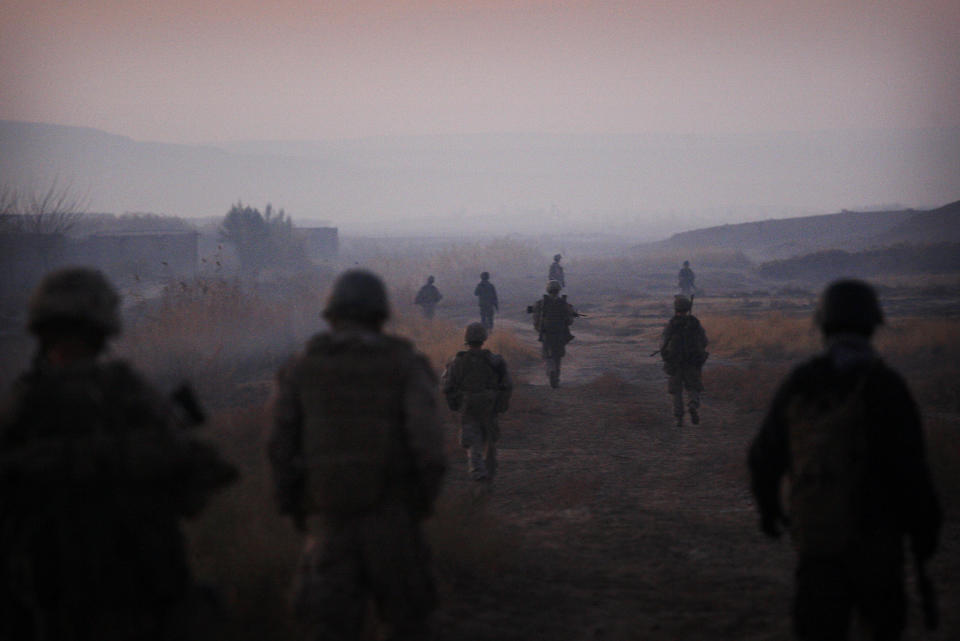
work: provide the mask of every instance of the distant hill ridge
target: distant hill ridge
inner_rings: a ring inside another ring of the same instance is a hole
[[[841,249],[852,252],[874,249],[900,244],[916,244],[960,242],[960,200],[932,210],[924,211],[910,209],[889,211],[843,211],[839,213],[715,226],[678,233],[659,244],[666,247],[691,250],[698,249],[736,249],[755,259],[766,260],[792,257],[832,249]]]

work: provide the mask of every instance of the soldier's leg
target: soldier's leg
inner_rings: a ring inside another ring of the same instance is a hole
[[[485,442],[484,457],[488,480],[492,481],[494,479],[497,469],[497,441],[495,436],[492,432],[488,432],[487,438]]]
[[[796,573],[796,589],[793,614],[794,629],[798,639],[802,641],[847,641],[853,605],[852,592],[848,579],[846,565],[842,559],[799,559]]]
[[[466,450],[469,476],[474,480],[482,480],[488,476],[484,458],[484,446],[483,429],[480,420],[476,417],[465,415],[462,417],[461,432],[461,446]]]
[[[856,603],[857,617],[862,639],[873,641],[897,641],[901,638],[906,622],[906,597],[904,588],[903,555],[900,538],[892,536],[868,542],[862,546],[863,555],[857,559],[855,568],[857,587]]]
[[[701,392],[703,388],[701,379],[700,368],[696,367],[685,368],[684,375],[684,386],[688,393],[687,407],[692,423],[695,425],[699,424],[699,412],[701,397]]]
[[[678,373],[669,376],[668,383],[668,392],[672,395],[673,413],[678,426],[682,425],[682,421],[684,413],[682,376]]]
[[[365,569],[374,593],[380,627],[381,637],[393,641],[421,641],[429,638],[428,618],[436,605],[436,589],[430,565],[430,551],[423,539],[419,523],[402,504],[389,504],[367,518],[363,536]]]
[[[355,535],[348,527],[319,525],[311,522],[311,535],[301,556],[297,574],[294,598],[294,613],[308,631],[309,639],[317,641],[350,640],[358,638],[362,629],[367,597],[363,584],[360,554]]]

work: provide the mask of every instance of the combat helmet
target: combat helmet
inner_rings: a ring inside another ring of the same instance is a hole
[[[689,312],[692,308],[692,303],[691,299],[686,296],[682,295],[677,295],[674,299],[673,305],[676,312]]]
[[[380,278],[371,272],[361,269],[352,269],[343,273],[337,278],[322,315],[329,320],[351,320],[367,323],[381,323],[389,317],[389,306],[384,285]]]
[[[54,271],[46,276],[33,293],[28,304],[28,329],[37,335],[49,327],[78,326],[95,332],[105,337],[119,334],[121,329],[119,310],[120,297],[114,288],[101,272],[90,268],[74,267]]]
[[[488,333],[486,328],[482,323],[474,322],[468,325],[465,331],[465,343],[470,344],[481,344],[488,338]]]
[[[683,263],[683,267],[689,267],[690,265],[690,261],[688,260],[684,260]]]
[[[432,284],[435,282],[435,278],[433,275],[429,275],[426,282],[428,283],[426,284]]]
[[[874,289],[865,282],[853,279],[837,280],[828,286],[821,296],[815,316],[815,321],[825,335],[848,332],[870,336],[878,325],[883,324],[883,315]]]
[[[546,287],[546,291],[549,293],[558,293],[562,288],[558,280],[549,280]]]
[[[561,260],[562,256],[561,254],[556,254],[553,256],[553,260],[556,262]]]
[[[480,277],[482,281],[488,281],[490,276],[489,272],[485,271],[481,273]]]

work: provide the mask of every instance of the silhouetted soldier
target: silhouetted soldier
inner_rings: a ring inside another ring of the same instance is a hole
[[[107,340],[121,332],[117,293],[99,271],[71,267],[46,276],[29,302],[29,328],[40,344],[32,369],[17,380],[2,406],[0,429],[0,638],[23,640],[157,640],[190,637],[186,615],[193,607],[195,595],[179,521],[200,512],[210,492],[235,480],[235,469],[177,425],[169,403],[126,362],[101,359]],[[194,420],[202,420],[198,407],[191,405]]]
[[[574,307],[567,302],[566,295],[559,295],[561,286],[558,281],[552,280],[547,283],[546,294],[527,310],[533,314],[533,324],[538,334],[538,339],[542,344],[542,353],[545,363],[546,371],[551,387],[557,388],[559,384],[561,361],[565,354],[565,345],[574,338],[570,331],[574,318],[579,316]]]
[[[481,273],[481,280],[476,287],[474,293],[477,296],[480,309],[481,323],[487,330],[492,330],[494,325],[494,314],[498,309],[498,301],[496,289],[489,279],[491,277],[487,271]]]
[[[678,274],[678,284],[681,294],[685,296],[689,296],[693,295],[695,291],[695,287],[694,283],[695,275],[693,271],[690,267],[690,262],[686,259]]]
[[[434,275],[429,275],[425,284],[421,287],[416,296],[414,303],[420,306],[423,314],[425,318],[432,319],[434,316],[436,304],[442,299],[442,295],[434,284],[435,280]]]
[[[668,392],[672,395],[674,416],[678,427],[683,425],[684,407],[684,388],[688,394],[687,410],[694,425],[699,424],[700,395],[703,390],[701,370],[708,356],[706,349],[708,342],[704,329],[697,318],[692,315],[692,299],[679,295],[674,298],[675,314],[667,324],[662,334],[659,351],[664,364],[664,369],[668,376]]]
[[[816,317],[826,343],[826,352],[795,368],[781,386],[749,452],[749,467],[764,534],[777,538],[782,525],[789,525],[797,553],[796,586],[793,614],[795,631],[800,640],[846,640],[851,617],[856,614],[869,640],[899,640],[905,625],[903,538],[909,537],[918,566],[921,586],[929,588],[922,568],[936,548],[941,516],[926,462],[921,422],[915,404],[903,380],[878,357],[869,342],[875,328],[882,323],[882,314],[872,287],[860,281],[845,280],[832,283],[823,294]],[[790,479],[788,512],[784,516],[780,499],[782,478]],[[925,590],[928,626],[935,625],[935,610],[929,591]]]
[[[426,622],[435,605],[435,590],[420,524],[432,511],[444,470],[443,439],[437,415],[437,380],[428,362],[407,340],[381,333],[390,310],[382,280],[368,271],[352,270],[339,276],[323,313],[332,330],[311,337],[304,350],[279,371],[272,405],[273,427],[268,446],[279,507],[308,535],[300,563],[295,602],[295,613],[309,628],[310,639],[359,639],[368,601],[373,600],[386,637],[392,639],[418,639],[426,635]]]
[[[564,268],[559,264],[562,258],[561,254],[556,254],[554,256],[548,272],[548,280],[558,282],[561,289],[565,288]]]
[[[492,482],[497,468],[496,443],[499,437],[498,414],[507,411],[512,390],[512,382],[503,358],[482,347],[488,333],[482,323],[471,323],[465,330],[465,341],[469,350],[459,352],[447,366],[441,378],[441,388],[451,410],[461,412],[461,424],[460,443],[467,450],[468,468],[471,479],[482,482]]]

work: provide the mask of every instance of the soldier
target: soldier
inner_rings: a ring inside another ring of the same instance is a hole
[[[424,317],[428,319],[433,319],[436,305],[442,299],[442,295],[434,284],[435,280],[434,275],[429,275],[425,284],[421,287],[416,296],[414,303],[420,306]]]
[[[476,286],[474,294],[478,297],[478,303],[480,308],[481,324],[488,330],[492,330],[494,325],[494,312],[498,310],[498,300],[496,290],[493,284],[489,281],[490,275],[485,271],[480,274],[481,282]]]
[[[695,276],[693,271],[690,267],[690,262],[686,259],[678,274],[678,285],[682,296],[690,296],[694,294],[695,290],[694,280]]]
[[[533,325],[538,334],[538,339],[542,344],[542,355],[545,361],[546,371],[551,387],[557,388],[559,384],[561,360],[565,354],[565,345],[575,337],[569,331],[574,319],[579,316],[574,307],[568,303],[566,295],[560,296],[561,284],[555,280],[550,280],[547,285],[546,294],[527,310],[533,314]]]
[[[46,276],[29,301],[28,326],[40,344],[31,370],[16,381],[0,412],[0,638],[24,640],[158,640],[190,632],[180,629],[195,593],[179,521],[200,512],[210,492],[235,480],[236,470],[205,445],[174,425],[171,406],[126,362],[101,358],[108,340],[120,333],[119,296],[99,271],[71,267]]]
[[[359,639],[369,601],[375,601],[381,629],[389,639],[420,639],[427,635],[427,619],[435,605],[435,590],[420,524],[432,511],[445,468],[443,442],[437,414],[437,380],[426,358],[407,341],[381,332],[390,311],[381,279],[365,270],[349,270],[338,277],[323,314],[332,328],[309,339],[304,351],[279,370],[272,405],[273,428],[267,445],[279,507],[307,537],[299,566],[294,606],[296,616],[307,626],[311,639]]]
[[[705,349],[708,343],[704,329],[697,318],[692,315],[692,299],[678,294],[674,300],[675,314],[664,328],[661,339],[659,352],[664,363],[664,369],[668,376],[668,392],[673,396],[673,411],[677,427],[683,426],[684,406],[683,392],[685,388],[689,395],[687,407],[693,425],[699,425],[700,396],[703,389],[701,377],[701,368],[709,356]]]
[[[564,270],[560,263],[562,257],[560,253],[553,256],[553,262],[550,266],[548,273],[548,281],[557,281],[562,290],[565,286]]]
[[[868,640],[899,640],[905,625],[903,538],[909,537],[925,599],[928,627],[935,626],[935,613],[923,566],[936,550],[941,515],[926,461],[921,423],[915,404],[902,378],[879,358],[869,342],[876,327],[882,323],[882,313],[873,289],[861,280],[836,281],[825,290],[815,317],[825,339],[826,351],[794,369],[780,387],[749,452],[749,467],[764,534],[777,539],[783,525],[789,524],[797,558],[793,619],[796,636],[803,640],[846,640],[851,617],[856,613]],[[781,507],[781,479],[790,478],[788,521]]]
[[[471,323],[465,330],[465,341],[469,350],[459,352],[447,366],[441,378],[441,388],[451,410],[462,413],[460,440],[462,446],[468,452],[468,469],[471,479],[479,482],[492,483],[497,466],[496,453],[496,443],[499,437],[498,414],[507,411],[512,390],[512,382],[503,358],[482,347],[487,337],[487,329],[480,323]]]

